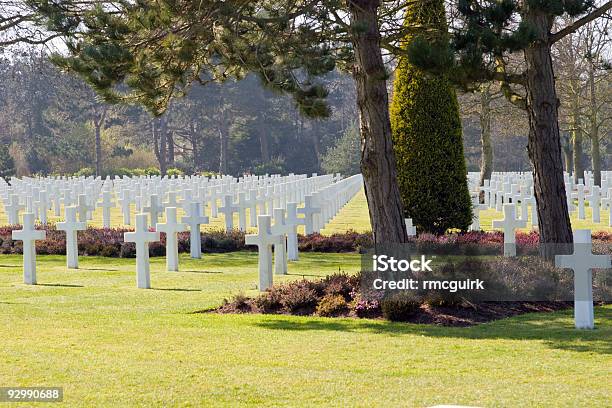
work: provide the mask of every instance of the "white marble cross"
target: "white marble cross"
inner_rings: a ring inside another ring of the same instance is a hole
[[[131,225],[131,208],[130,208],[132,200],[131,199],[131,194],[129,190],[125,189],[126,190],[122,190],[121,195],[118,201],[121,208],[123,220],[123,225]]]
[[[224,215],[226,232],[230,232],[233,228],[233,214],[238,211],[238,207],[233,205],[233,196],[229,194],[224,196],[223,205],[219,210]]]
[[[156,223],[156,230],[159,232],[164,232],[166,235],[166,271],[178,271],[178,240],[177,233],[187,231],[187,224],[177,222],[177,207],[168,207],[165,209],[166,223]]]
[[[250,206],[250,203],[246,199],[246,193],[240,192],[238,195],[238,201],[237,205],[239,220],[239,231],[246,231],[246,214],[247,210]]]
[[[271,217],[268,215],[258,215],[258,234],[245,235],[245,241],[247,245],[254,245],[258,246],[259,290],[264,291],[272,286],[273,282],[272,265],[272,245],[279,245],[282,241],[282,237],[278,235],[273,235],[271,231]]]
[[[601,195],[600,190],[598,185],[592,185],[590,194],[586,198],[592,210],[592,219],[593,223],[600,223],[600,211]]]
[[[151,225],[155,225],[158,222],[160,213],[163,211],[163,206],[160,205],[159,198],[155,193],[150,196],[150,205],[143,208],[143,212],[148,212],[150,216]]]
[[[80,194],[78,197],[78,203],[76,207],[77,212],[78,214],[78,218],[80,222],[86,222],[89,218],[89,213],[94,210],[93,206],[89,206],[87,203],[87,196],[84,194]]]
[[[299,217],[297,213],[297,203],[293,202],[287,202],[287,212],[285,220],[285,224],[292,227],[291,231],[287,235],[287,254],[288,260],[293,261],[297,261],[299,258],[299,252],[297,232],[297,227],[304,224],[304,219]]]
[[[44,240],[46,237],[46,231],[42,230],[36,230],[34,226],[34,214],[30,213],[23,213],[23,225],[21,230],[16,230],[12,231],[12,240],[23,240],[23,271],[24,283],[32,285],[36,284],[36,253],[35,242],[38,240]]]
[[[273,219],[274,223],[271,227],[271,232],[273,235],[277,235],[281,237],[281,244],[274,244],[274,273],[278,275],[285,275],[288,273],[287,260],[287,244],[286,237],[295,227],[285,224],[285,210],[282,208],[275,208],[273,211]]]
[[[526,221],[518,219],[516,217],[514,204],[507,203],[503,205],[504,215],[504,219],[500,220],[493,220],[493,228],[503,228],[504,236],[504,256],[509,257],[516,256],[515,229],[520,228],[524,228],[526,225]]]
[[[86,222],[77,222],[77,208],[74,206],[65,207],[65,221],[56,224],[57,230],[61,230],[66,232],[66,256],[67,268],[78,269],[78,246],[77,231],[84,230],[86,229]]]
[[[136,258],[137,280],[137,288],[150,288],[150,272],[149,249],[149,242],[160,241],[160,236],[159,232],[150,232],[148,226],[147,214],[136,214],[136,227],[134,232],[124,232],[124,242],[134,242],[136,245]]]
[[[572,198],[573,197],[577,198],[578,202],[578,219],[583,220],[585,219],[585,207],[584,203],[585,197],[584,191],[585,187],[583,184],[578,184],[577,187],[577,192],[572,194]]]
[[[592,282],[592,273],[591,269],[596,268],[606,269],[612,267],[610,255],[592,255],[591,230],[576,230],[574,233],[574,251],[572,255],[556,255],[555,260],[555,266],[562,268],[568,268],[574,270],[574,307],[575,327],[578,329],[594,329],[594,316]]]
[[[115,203],[112,198],[110,191],[102,191],[102,200],[98,205],[103,208],[103,228],[110,228],[110,219],[111,217],[110,210],[115,207]]]
[[[188,216],[182,217],[181,221],[189,225],[190,231],[190,257],[196,259],[201,259],[201,243],[200,224],[209,224],[209,217],[201,215],[201,208],[200,203],[192,202],[188,211]]]
[[[19,203],[19,196],[15,194],[11,194],[9,200],[9,204],[5,206],[5,211],[7,212],[8,220],[9,225],[15,225],[19,224],[19,211],[25,208],[25,206]]]
[[[306,195],[304,198],[304,207],[299,209],[298,208],[298,213],[304,214],[305,235],[309,235],[315,232],[315,215],[321,213],[321,208],[314,206],[313,199],[313,195]]]

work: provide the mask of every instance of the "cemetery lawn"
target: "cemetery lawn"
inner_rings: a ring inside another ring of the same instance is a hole
[[[426,406],[445,403],[478,406],[606,406],[612,397],[608,379],[612,377],[612,306],[596,308],[596,331],[574,331],[571,311],[525,315],[468,328],[455,328],[393,323],[376,320],[308,318],[264,315],[225,315],[193,312],[218,306],[222,299],[236,293],[255,294],[256,252],[205,255],[205,260],[193,261],[181,255],[181,272],[163,272],[164,258],[152,258],[152,290],[135,289],[134,259],[81,258],[81,270],[67,271],[64,256],[38,256],[38,286],[22,285],[21,256],[0,256],[0,386],[63,386],[66,406],[200,406],[223,405],[311,406]],[[308,254],[290,265],[288,279],[313,278],[341,270],[354,273],[360,264],[357,254]]]

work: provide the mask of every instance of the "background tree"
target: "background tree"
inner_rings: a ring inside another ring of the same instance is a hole
[[[538,217],[542,255],[550,259],[560,247],[546,244],[571,243],[573,239],[567,206],[563,175],[558,115],[559,101],[556,94],[554,73],[551,54],[551,45],[607,12],[612,6],[612,2],[607,2],[594,9],[592,1],[519,1],[483,2],[466,0],[459,3],[456,17],[451,28],[454,36],[450,50],[442,43],[429,42],[425,36],[414,42],[410,52],[411,60],[415,65],[437,72],[451,70],[455,81],[465,87],[492,80],[500,81],[508,99],[526,110],[529,122],[528,152],[534,168],[534,190],[538,208]],[[523,53],[525,60],[525,70],[521,72],[509,72],[507,64],[509,55],[519,51]],[[575,16],[584,15],[573,23],[553,33],[553,26],[556,18],[565,15]],[[512,85],[524,87],[525,94],[514,92]]]

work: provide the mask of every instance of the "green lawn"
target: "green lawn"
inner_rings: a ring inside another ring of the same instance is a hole
[[[253,293],[257,278],[255,253],[207,254],[202,261],[192,261],[181,255],[181,272],[162,272],[165,258],[152,258],[152,290],[135,289],[134,259],[81,258],[81,270],[66,270],[62,256],[39,256],[38,286],[22,285],[21,256],[0,256],[0,343],[0,386],[64,386],[66,406],[203,406],[218,405],[311,406],[424,406],[447,403],[482,406],[607,406],[611,397],[609,379],[612,375],[612,307],[596,308],[596,331],[577,331],[572,328],[572,313],[533,314],[468,328],[447,328],[369,320],[311,318],[279,316],[202,314],[192,312],[218,305],[223,298],[237,292]],[[299,262],[290,264],[288,279],[324,275],[341,269],[352,273],[360,267],[358,255],[302,254]]]

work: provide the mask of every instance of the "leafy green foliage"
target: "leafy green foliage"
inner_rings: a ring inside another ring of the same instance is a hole
[[[327,150],[321,161],[321,166],[324,172],[329,173],[340,173],[346,176],[357,174],[360,172],[360,135],[356,125],[347,129],[334,145]]]
[[[471,222],[471,205],[466,176],[466,167],[463,153],[462,134],[457,98],[449,80],[442,74],[434,77],[411,64],[406,58],[401,58],[395,74],[394,91],[390,112],[400,191],[407,217],[411,217],[419,230],[437,233],[442,233],[451,228],[466,230]],[[426,7],[420,4],[409,6],[406,15],[405,25],[424,25],[438,28],[445,27],[443,3],[437,0],[434,7],[431,3]],[[445,41],[443,36],[436,41]],[[410,44],[411,38],[406,40]]]
[[[9,146],[7,143],[0,141],[0,177],[7,179],[15,175],[15,166],[14,161],[9,151]]]

